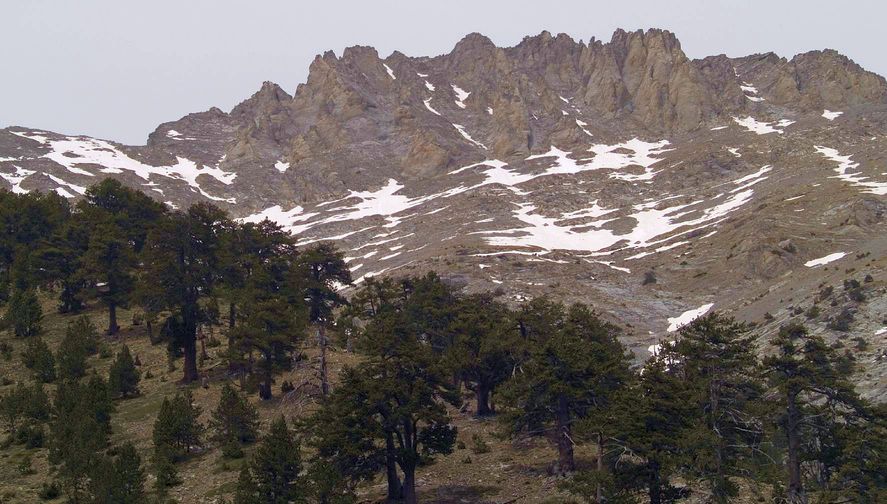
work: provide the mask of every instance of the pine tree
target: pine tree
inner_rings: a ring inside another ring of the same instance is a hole
[[[41,322],[43,315],[36,293],[32,290],[26,290],[16,289],[11,296],[6,312],[3,317],[3,325],[11,329],[15,337],[24,338],[34,337],[40,334],[42,330]]]
[[[69,219],[64,224],[57,228],[53,234],[39,244],[34,253],[33,262],[35,273],[41,285],[57,284],[60,288],[59,302],[58,309],[59,313],[76,313],[82,310],[85,294],[84,290],[87,286],[85,281],[78,273],[81,267],[82,259],[89,245],[89,227],[81,219]]]
[[[173,462],[181,461],[195,448],[202,446],[201,438],[205,427],[198,421],[201,411],[199,407],[195,405],[190,391],[186,390],[184,392],[178,393],[172,399],[164,398],[154,424],[153,439],[155,451],[170,457]]]
[[[22,355],[22,360],[25,367],[33,371],[35,380],[42,383],[50,383],[56,380],[55,359],[51,351],[45,341],[39,337],[29,339],[26,349]]]
[[[429,315],[436,308],[427,303],[428,297],[415,294],[436,281],[431,274],[425,284],[422,279],[408,278],[397,282],[389,280],[369,284],[359,298],[376,303],[376,309],[362,314],[366,319],[359,340],[359,350],[367,356],[362,364],[344,373],[340,387],[329,399],[341,407],[341,412],[349,414],[349,431],[334,434],[333,440],[353,436],[360,442],[353,449],[367,449],[364,455],[370,459],[378,454],[378,448],[371,448],[377,441],[383,444],[389,499],[400,499],[409,504],[417,503],[415,473],[420,461],[430,460],[434,455],[450,453],[455,443],[456,429],[452,426],[444,403],[458,404],[458,397],[452,390],[439,356],[426,339]],[[364,428],[356,428],[355,418],[362,418]],[[399,468],[403,475],[403,484],[397,472]]]
[[[755,353],[754,337],[750,334],[747,326],[730,317],[715,312],[699,318],[681,329],[677,343],[663,349],[670,363],[670,370],[681,378],[691,391],[696,408],[691,418],[692,424],[685,437],[690,457],[690,473],[709,483],[715,502],[729,502],[736,494],[738,487],[729,478],[747,475],[746,466],[764,463],[756,459],[763,436],[763,425],[760,408],[756,407],[763,391]]]
[[[212,413],[212,418],[210,422],[210,429],[213,433],[213,440],[222,445],[223,452],[228,456],[241,455],[240,445],[253,442],[257,439],[258,423],[258,414],[255,408],[226,381],[221,390],[221,394],[218,406]]]
[[[51,463],[60,465],[59,474],[65,482],[65,488],[71,500],[78,502],[88,490],[88,484],[91,474],[91,469],[98,466],[106,449],[111,429],[110,421],[113,407],[106,385],[100,377],[93,375],[87,382],[63,381],[58,385],[53,403],[53,416],[49,430],[49,459]]]
[[[840,355],[826,345],[822,338],[808,333],[803,325],[792,323],[782,327],[770,343],[776,348],[776,354],[764,358],[763,365],[774,400],[781,410],[775,421],[786,442],[786,501],[792,504],[807,503],[807,486],[814,485],[821,491],[842,494],[844,498],[867,499],[879,478],[883,484],[883,470],[880,476],[873,476],[871,469],[878,471],[884,468],[883,454],[875,453],[871,463],[856,458],[853,453],[869,457],[873,455],[864,445],[875,447],[884,444],[885,424],[882,410],[874,408],[858,396],[849,379],[853,372],[852,361],[845,355]],[[804,474],[816,475],[815,480],[805,482]]]
[[[131,244],[121,229],[116,225],[109,222],[102,222],[91,233],[88,247],[82,258],[78,275],[85,284],[84,295],[99,298],[108,310],[108,335],[114,335],[120,330],[117,321],[117,308],[128,306],[134,287],[134,271],[137,264],[136,256]]]
[[[128,346],[124,345],[109,370],[109,385],[114,396],[119,396],[126,398],[131,395],[136,395],[139,393],[138,388],[138,384],[140,380],[140,373],[136,368]]]
[[[258,489],[250,471],[249,464],[244,464],[241,468],[235,489],[233,504],[262,504],[258,496]]]
[[[116,458],[114,462],[113,471],[115,483],[111,501],[116,504],[138,504],[144,501],[144,489],[145,475],[141,465],[141,459],[132,443],[126,442],[118,449]]]
[[[479,416],[486,416],[495,413],[490,399],[498,387],[510,377],[515,364],[511,352],[516,339],[516,323],[507,307],[493,298],[491,294],[477,294],[460,299],[455,309],[457,314],[451,328],[455,340],[445,352],[447,361],[454,369],[457,374],[475,394],[477,407],[475,412]]]
[[[615,426],[618,438],[624,440],[625,450],[636,458],[622,461],[617,476],[617,490],[631,490],[634,485],[646,489],[650,504],[658,504],[675,501],[686,496],[685,491],[672,485],[670,479],[682,466],[686,458],[686,447],[682,440],[690,427],[695,408],[692,391],[670,366],[675,362],[668,352],[660,352],[646,363],[635,386],[624,396],[619,407],[626,410],[620,415],[621,423]]]
[[[197,327],[208,318],[200,302],[202,297],[210,296],[220,277],[221,273],[218,263],[221,238],[231,223],[223,211],[211,205],[200,203],[189,208],[187,212],[175,212],[167,218],[159,220],[148,235],[142,255],[143,267],[137,297],[142,305],[147,306],[155,313],[165,310],[173,312],[164,324],[167,328],[166,336],[171,346],[182,351],[184,357],[183,382],[188,383],[198,380],[197,359]]]
[[[304,482],[300,479],[301,464],[300,446],[293,433],[289,429],[284,418],[280,417],[271,424],[269,431],[258,446],[251,464],[252,476],[259,502],[270,504],[288,504],[292,502],[303,502],[305,495]]]
[[[78,327],[78,323],[73,323],[68,325],[65,335],[59,345],[56,356],[56,360],[58,364],[59,376],[64,379],[71,380],[75,380],[85,375],[87,366],[86,360],[89,354],[88,333],[82,332],[83,327]]]
[[[350,285],[352,281],[351,274],[344,259],[344,254],[328,243],[321,243],[302,252],[299,258],[304,271],[298,278],[304,289],[304,296],[308,303],[308,320],[316,329],[321,361],[320,366],[321,390],[323,397],[327,397],[330,391],[327,366],[327,351],[329,344],[325,331],[333,323],[333,310],[348,303],[337,291],[338,285]]]
[[[87,485],[87,502],[98,504],[137,504],[145,502],[144,488],[145,474],[141,467],[141,459],[134,447],[131,443],[127,442],[115,450],[117,455],[113,458],[105,455],[98,456],[94,466],[89,469],[89,477]]]
[[[569,473],[575,471],[574,450],[574,424],[581,419],[597,415],[588,427],[602,438],[606,433],[606,411],[611,396],[624,386],[628,378],[628,361],[625,351],[616,338],[617,328],[601,320],[592,310],[581,304],[574,305],[567,310],[563,305],[541,297],[525,305],[517,315],[521,341],[518,351],[514,378],[505,385],[503,395],[510,407],[502,419],[513,433],[550,434],[558,447],[557,473]]]

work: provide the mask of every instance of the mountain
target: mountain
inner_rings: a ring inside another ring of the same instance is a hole
[[[270,82],[228,113],[215,108],[159,125],[143,147],[16,126],[0,130],[0,176],[11,191],[53,190],[74,200],[102,177],[114,177],[176,208],[208,200],[247,220],[271,218],[298,235],[301,243],[333,239],[347,253],[355,278],[436,269],[468,291],[497,289],[514,301],[544,294],[592,303],[626,328],[625,339],[640,360],[684,321],[710,309],[727,310],[756,325],[763,338],[790,317],[800,317],[835,344],[852,349],[864,370],[858,379],[870,396],[885,399],[887,319],[887,200],[887,81],[832,50],[807,52],[788,60],[771,53],[735,58],[720,55],[694,60],[685,55],[677,38],[667,30],[618,31],[607,41],[584,42],[544,32],[502,49],[481,34],[466,35],[448,55],[411,58],[397,51],[384,59],[371,47],[353,47],[315,57],[307,79],[292,95]]]

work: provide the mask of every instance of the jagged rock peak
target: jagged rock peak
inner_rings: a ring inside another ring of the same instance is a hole
[[[496,48],[496,45],[486,36],[476,32],[472,32],[463,37],[454,47],[451,53],[455,53],[467,50],[475,49]]]

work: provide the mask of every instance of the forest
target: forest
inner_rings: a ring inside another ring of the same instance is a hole
[[[1,376],[2,450],[19,458],[0,457],[1,474],[36,474],[43,483],[35,493],[17,498],[78,503],[176,503],[176,489],[195,483],[181,477],[187,465],[213,452],[240,469],[214,502],[250,504],[387,502],[411,504],[425,500],[416,473],[432,474],[447,457],[471,463],[471,457],[531,438],[545,443],[547,472],[557,485],[551,502],[620,503],[714,502],[875,503],[887,501],[887,407],[863,400],[853,386],[855,366],[852,350],[828,344],[797,320],[783,325],[772,339],[761,342],[750,325],[719,311],[695,319],[642,363],[622,344],[620,322],[588,305],[543,297],[517,304],[496,292],[467,292],[432,270],[412,276],[369,278],[355,285],[343,251],[327,242],[297,245],[299,239],[272,222],[242,223],[208,203],[176,211],[109,178],[91,187],[76,205],[55,194],[0,192],[0,314],[2,360],[20,362],[28,373]],[[151,412],[148,444],[133,441],[120,412],[161,378],[145,371],[136,344],[159,350],[175,375]],[[459,415],[470,415],[492,426],[494,437],[460,437]],[[269,405],[298,400],[300,414],[268,414]],[[195,403],[193,394],[212,389],[218,398],[209,412]],[[46,453],[46,465],[32,469],[33,453]],[[311,370],[299,380],[285,379],[296,368]],[[331,365],[332,354],[348,356],[345,365]],[[378,483],[382,489],[377,499],[368,489]],[[471,472],[490,469],[475,461]]]

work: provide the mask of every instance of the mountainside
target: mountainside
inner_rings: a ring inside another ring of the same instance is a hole
[[[347,253],[355,278],[434,269],[471,291],[499,289],[514,301],[543,294],[590,302],[628,328],[624,339],[640,358],[679,324],[709,309],[730,310],[768,334],[789,316],[807,317],[812,328],[840,344],[856,346],[864,392],[883,400],[887,382],[887,295],[887,81],[832,50],[812,51],[787,60],[771,53],[732,58],[721,55],[691,61],[673,34],[660,30],[618,32],[608,41],[583,42],[545,32],[503,49],[478,33],[466,36],[448,55],[412,58],[397,52],[383,59],[370,47],[346,48],[339,58],[330,51],[313,60],[307,81],[291,95],[271,82],[228,113],[215,108],[160,125],[142,147],[15,126],[0,130],[0,176],[11,191],[50,190],[74,199],[103,177],[114,177],[178,209],[198,201],[212,201],[242,219],[272,218],[300,236],[301,243],[333,239]]]

